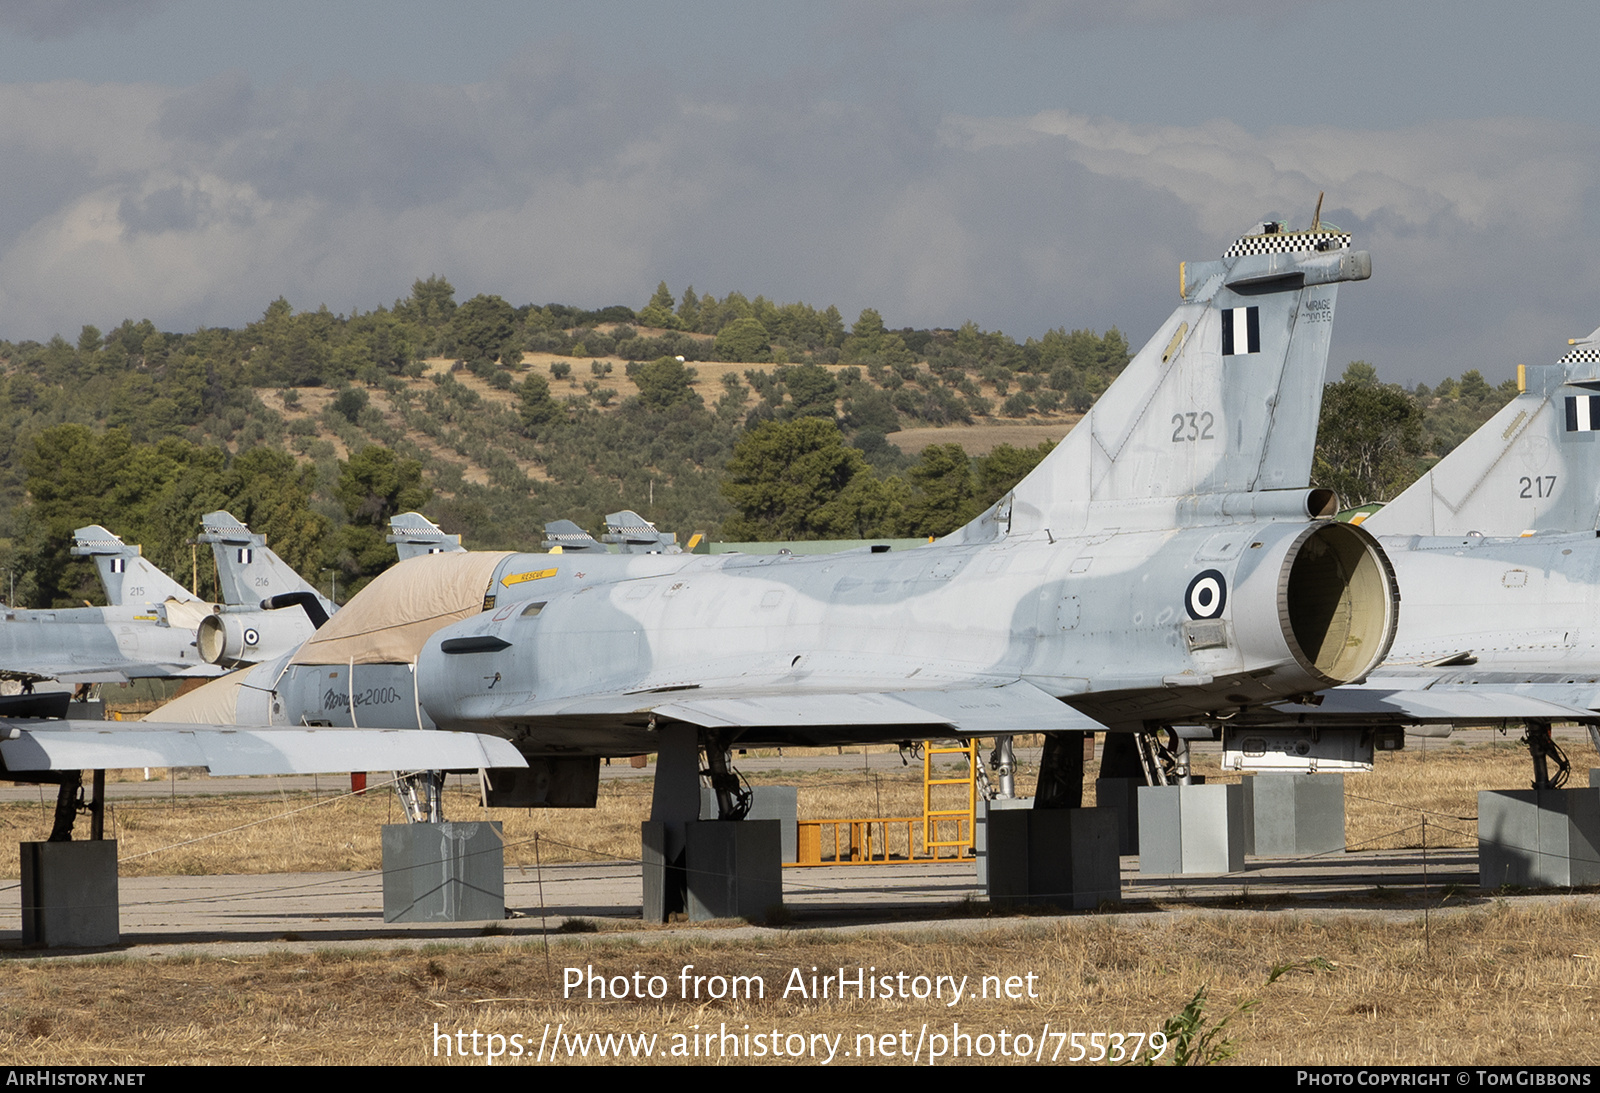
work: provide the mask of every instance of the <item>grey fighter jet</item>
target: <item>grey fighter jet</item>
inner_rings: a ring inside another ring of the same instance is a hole
[[[1276,715],[1252,710],[1222,734],[1229,765],[1304,769],[1352,757],[1357,766],[1370,766],[1374,730],[1438,722],[1524,722],[1534,762],[1536,786],[1554,788],[1564,781],[1566,762],[1549,738],[1550,721],[1600,722],[1600,636],[1594,624],[1600,607],[1600,542],[1594,530],[1600,510],[1600,398],[1590,392],[1600,389],[1600,330],[1580,340],[1553,366],[1520,367],[1521,393],[1435,467],[1361,526],[1378,536],[1394,566],[1404,599],[1399,630],[1386,663],[1362,685],[1341,687],[1318,697],[1316,706],[1280,707]]]
[[[1331,493],[1306,488],[1338,284],[1370,276],[1370,259],[1337,230],[1292,231],[1264,222],[1215,261],[1181,266],[1181,304],[1072,433],[1023,482],[970,524],[935,544],[899,552],[877,547],[826,556],[451,553],[412,558],[380,576],[292,656],[216,682],[157,712],[160,720],[263,725],[387,726],[465,730],[509,739],[536,767],[495,804],[592,805],[600,757],[705,746],[724,813],[735,811],[725,762],[734,744],[818,744],[1018,733],[1120,730],[1228,714],[1364,678],[1386,656],[1396,623],[1397,591],[1382,549],[1360,528],[1316,518],[1332,511]]]
[[[30,610],[7,607],[0,614],[0,677],[22,681],[27,687],[50,678],[65,683],[121,682],[129,679],[219,675],[220,670],[205,662],[195,646],[195,629],[212,608],[146,560],[137,546],[127,546],[116,536],[98,525],[76,530],[72,554],[94,558],[111,606]]]
[[[329,606],[255,535],[227,513],[208,514],[199,541],[213,545],[223,592],[238,602],[213,605],[196,598],[102,526],[78,529],[73,553],[95,558],[113,607],[41,611],[6,610],[0,617],[0,678],[89,682],[182,675],[219,676],[224,669],[200,659],[196,635],[236,641],[283,658],[315,630],[309,623]],[[57,705],[16,699],[0,712],[0,774],[75,785],[78,770],[159,766],[201,767],[214,774],[313,773],[373,768],[408,770],[521,767],[524,761],[507,742],[480,736],[398,730],[328,731],[309,718],[296,726],[221,728],[185,723],[73,721],[60,718],[67,696]],[[238,725],[231,712],[218,709],[202,720]],[[214,702],[219,692],[202,689],[201,706]]]

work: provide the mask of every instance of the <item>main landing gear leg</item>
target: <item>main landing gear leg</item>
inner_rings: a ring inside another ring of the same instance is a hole
[[[442,794],[444,779],[444,771],[423,771],[409,774],[396,774],[395,787],[409,823],[442,823]]]
[[[990,768],[995,771],[997,784],[994,796],[999,799],[1013,799],[1015,795],[1015,760],[1012,736],[1000,736],[995,738],[994,745],[989,762]]]
[[[1562,788],[1570,776],[1570,763],[1562,749],[1552,740],[1550,723],[1546,721],[1530,721],[1525,723],[1525,733],[1522,742],[1528,747],[1534,770],[1534,779],[1530,788],[1537,790]],[[1549,772],[1549,760],[1554,760],[1557,769],[1553,776]]]
[[[753,793],[741,784],[741,778],[731,766],[731,748],[724,733],[706,732],[703,746],[708,767],[700,773],[707,778],[716,796],[719,820],[743,820],[748,814],[752,805]]]
[[[1076,809],[1082,807],[1084,772],[1084,738],[1081,732],[1068,732],[1045,733],[1034,809]]]

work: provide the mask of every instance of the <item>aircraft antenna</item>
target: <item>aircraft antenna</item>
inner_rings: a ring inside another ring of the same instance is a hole
[[[1325,194],[1325,192],[1319,192],[1319,196],[1315,208],[1312,225],[1310,230],[1313,232],[1320,230],[1320,212]]]

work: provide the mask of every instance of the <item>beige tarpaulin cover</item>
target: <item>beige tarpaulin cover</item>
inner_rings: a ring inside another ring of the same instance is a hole
[[[494,570],[512,552],[453,552],[419,556],[402,562],[380,575],[310,638],[292,658],[292,665],[326,665],[408,663],[415,660],[427,638],[442,627],[481,612]]]
[[[211,681],[194,690],[179,696],[139,720],[146,720],[214,725],[231,725],[237,723],[237,700],[241,686],[251,669],[243,668]]]

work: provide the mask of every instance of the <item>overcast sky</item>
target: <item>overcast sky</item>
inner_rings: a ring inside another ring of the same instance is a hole
[[[1209,259],[1266,214],[1305,224],[1322,189],[1324,214],[1373,254],[1374,279],[1342,289],[1330,368],[1364,357],[1388,380],[1429,382],[1476,367],[1498,382],[1519,362],[1546,363],[1600,323],[1600,147],[1592,56],[1600,5],[1585,3],[1150,0],[588,3],[235,0],[0,0],[0,338],[19,340],[148,317],[166,331],[247,324],[280,294],[297,308],[368,309],[406,295],[414,278],[444,274],[462,298],[493,291],[515,303],[645,304],[656,284],[838,305],[848,320],[870,305],[892,326],[958,325],[967,318],[1024,339],[1056,326],[1122,329],[1138,346],[1176,304],[1177,261]]]

